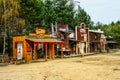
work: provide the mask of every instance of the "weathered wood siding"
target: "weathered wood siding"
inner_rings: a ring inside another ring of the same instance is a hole
[[[100,42],[101,34],[99,33],[90,32],[89,35],[90,33],[89,40],[90,38],[90,42]]]

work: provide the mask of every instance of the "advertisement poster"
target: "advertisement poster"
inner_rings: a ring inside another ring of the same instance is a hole
[[[17,43],[17,58],[18,60],[22,59],[22,43]]]

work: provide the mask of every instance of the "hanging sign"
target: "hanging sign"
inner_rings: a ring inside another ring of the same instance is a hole
[[[80,29],[81,34],[82,33],[86,33],[86,30],[84,29]]]

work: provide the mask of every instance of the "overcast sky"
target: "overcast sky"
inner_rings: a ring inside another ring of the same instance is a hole
[[[103,23],[104,24],[108,24],[112,22],[112,21],[116,22],[116,21],[120,20],[120,0],[76,0],[74,1],[78,1],[81,3],[76,3],[76,5],[80,4],[81,7],[85,9],[84,10],[91,16],[92,22],[93,20],[96,24],[98,21]]]

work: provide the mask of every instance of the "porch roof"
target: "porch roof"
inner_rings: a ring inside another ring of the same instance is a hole
[[[76,42],[81,42],[79,40],[73,39],[69,39],[69,41]]]
[[[44,43],[62,43],[62,41],[55,39],[43,39],[31,38],[29,38],[25,39],[33,42]]]
[[[115,44],[117,42],[115,41],[106,41],[106,43],[111,43]]]
[[[61,31],[60,32],[66,36],[70,35],[71,33],[72,32]]]

